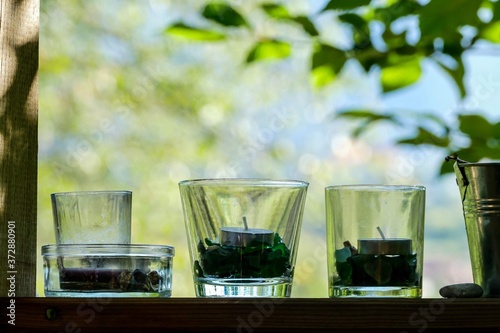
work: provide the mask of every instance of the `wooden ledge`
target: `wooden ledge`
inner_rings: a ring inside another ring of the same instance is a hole
[[[500,299],[309,299],[301,298],[279,299],[209,299],[187,298],[150,299],[112,298],[15,298],[15,326],[8,323],[10,298],[0,298],[2,310],[7,308],[7,319],[1,319],[0,332],[65,332],[69,333],[86,332],[201,332],[325,332],[329,331],[342,332],[434,332],[500,332]]]

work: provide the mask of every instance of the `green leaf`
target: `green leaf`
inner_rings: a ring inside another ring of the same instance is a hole
[[[334,81],[336,75],[332,67],[327,65],[323,65],[315,68],[311,71],[311,77],[312,85],[315,87],[321,87],[325,86]]]
[[[463,53],[464,49],[461,43],[462,37],[462,35],[458,32],[453,32],[449,34],[447,39],[443,40],[443,47],[442,52],[447,54],[453,57],[459,57]]]
[[[443,162],[440,169],[439,174],[442,175],[449,173],[454,173],[453,165],[454,164],[446,161],[443,161]]]
[[[458,88],[460,92],[460,95],[462,98],[466,96],[466,92],[465,87],[463,80],[465,72],[465,70],[461,57],[453,57],[456,63],[456,67],[454,68],[450,68],[442,63],[438,61],[437,62],[440,67],[453,79]]]
[[[206,5],[201,14],[206,18],[214,21],[224,26],[232,26],[236,27],[241,26],[248,26],[246,21],[241,14],[240,14],[230,6],[224,3],[218,2],[213,2]]]
[[[400,144],[407,144],[416,145],[427,144],[439,147],[445,147],[443,148],[449,147],[450,141],[448,136],[440,137],[421,127],[419,127],[419,131],[416,137],[400,140],[397,142]]]
[[[354,49],[360,50],[364,50],[368,48],[371,44],[370,35],[370,31],[366,21],[358,15],[351,13],[347,13],[338,16],[339,20],[352,26],[353,37],[354,43]]]
[[[487,157],[491,159],[498,160],[500,160],[500,149],[497,147],[488,147],[486,152],[485,152]]]
[[[427,121],[427,120],[431,121],[436,125],[442,128],[442,130],[447,134],[445,135],[449,134],[450,130],[450,129],[446,121],[444,120],[439,116],[434,113],[430,113],[424,112],[419,111],[415,116],[416,116],[420,119]]]
[[[498,148],[494,149],[490,148],[486,146],[475,145],[471,145],[471,146],[454,152],[463,160],[471,162],[477,162],[484,158],[500,159],[500,154],[499,156],[500,151]]]
[[[285,58],[289,56],[291,52],[291,47],[288,43],[276,40],[270,40],[268,41],[262,41],[257,43],[248,54],[246,61],[248,63],[255,61],[274,59],[278,59]]]
[[[458,155],[461,159],[473,162],[477,162],[484,158],[500,160],[500,151],[499,147],[500,143],[500,123],[491,123],[481,115],[475,114],[471,114],[467,115],[458,115],[459,125],[459,129],[470,138],[469,146],[453,152]],[[453,169],[445,164],[451,165],[451,163],[443,163],[440,172],[442,174],[453,172]]]
[[[364,28],[367,24],[365,20],[361,17],[358,15],[351,13],[345,13],[347,14],[342,14],[338,16],[338,19],[342,22],[348,23],[355,27],[360,28]]]
[[[317,87],[320,87],[332,82],[343,67],[347,59],[345,52],[329,45],[319,43],[316,45],[314,53],[312,57],[312,65],[311,72],[313,84]]]
[[[385,120],[395,121],[394,116],[375,113],[371,111],[367,110],[349,110],[347,111],[342,111],[337,114],[338,119],[339,118],[356,118],[369,119],[370,121]]]
[[[496,139],[500,139],[500,122],[499,122],[495,124],[492,124],[492,129],[493,137]]]
[[[285,6],[277,4],[264,4],[260,7],[266,12],[266,14],[274,18],[279,19],[290,19],[291,17],[288,11]]]
[[[384,52],[381,52],[375,49],[372,44],[366,47],[355,51],[354,56],[365,70],[368,72],[374,65],[378,65],[382,67],[385,66],[388,60],[388,54]]]
[[[393,115],[375,113],[371,111],[367,110],[349,110],[347,111],[343,111],[339,112],[336,116],[338,118],[344,118],[359,119],[363,120],[360,125],[353,130],[352,135],[355,138],[359,137],[363,133],[371,126],[375,124],[378,121],[386,120],[396,124],[400,123],[395,119]]]
[[[165,33],[176,36],[184,38],[191,40],[200,41],[216,41],[225,39],[225,35],[215,31],[200,29],[185,25],[184,23],[177,23],[165,29]]]
[[[494,43],[500,43],[500,21],[494,21],[487,25],[480,31],[479,36],[482,38]]]
[[[500,20],[500,1],[499,3],[498,1],[493,3],[493,21],[497,21]]]
[[[261,6],[265,12],[270,16],[276,19],[280,19],[287,20],[294,22],[302,26],[305,32],[306,32],[311,36],[315,36],[320,35],[313,23],[308,17],[304,16],[291,16],[288,11],[283,5],[271,4],[265,4]]]
[[[480,147],[483,149],[479,149],[479,152],[482,153],[483,156],[481,157],[495,160],[500,160],[500,149],[497,148],[499,147],[490,148],[492,147]]]
[[[479,22],[477,12],[484,0],[466,0],[442,1],[433,0],[419,10],[420,18],[420,27],[421,35],[431,39],[439,37],[443,38],[444,42],[454,33],[456,33],[458,28],[467,25],[476,26]]]
[[[384,31],[382,35],[384,41],[388,47],[392,49],[396,49],[404,46],[407,45],[406,40],[406,30],[399,34],[395,34],[389,27],[384,30]]]
[[[366,6],[369,5],[371,0],[330,0],[328,4],[324,7],[322,11],[333,10],[348,10],[357,8],[362,6]]]
[[[375,8],[374,13],[373,19],[385,23],[383,24],[387,27],[393,22],[402,17],[415,14],[416,12],[421,6],[417,1],[409,1],[405,0],[399,1],[392,1],[392,3],[387,7]]]
[[[318,36],[319,34],[315,26],[310,19],[304,16],[296,16],[298,17],[293,17],[291,20],[301,25],[304,30],[305,31],[311,36]]]
[[[482,116],[477,114],[472,114],[468,115],[458,115],[459,125],[459,129],[464,133],[468,135],[474,142],[481,141],[485,142],[489,139],[492,138],[494,134],[493,129],[493,124],[489,123],[489,121]]]
[[[384,92],[388,92],[405,87],[414,83],[418,81],[421,75],[421,68],[418,59],[413,59],[408,61],[391,66],[387,66],[382,68],[380,77],[382,86]]]

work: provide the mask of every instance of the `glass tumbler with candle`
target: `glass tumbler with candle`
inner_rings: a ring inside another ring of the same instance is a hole
[[[345,185],[327,187],[325,191],[326,205],[328,271],[329,277],[329,297],[390,297],[419,298],[422,294],[423,243],[424,229],[425,188],[421,186],[389,185]]]
[[[51,194],[56,240],[56,244],[130,244],[131,238],[131,225],[132,191],[88,191],[66,192],[55,193]]]
[[[199,297],[286,297],[290,296],[302,217],[308,183],[302,181],[255,179],[199,179],[181,181],[179,185],[184,212],[196,294]]]

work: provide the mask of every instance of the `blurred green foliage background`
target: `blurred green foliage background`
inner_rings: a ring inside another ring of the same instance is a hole
[[[324,186],[365,183],[420,184],[427,187],[426,239],[424,261],[424,296],[436,296],[441,285],[472,280],[458,190],[453,175],[438,176],[447,150],[434,145],[403,146],[396,143],[402,138],[418,135],[419,109],[446,119],[457,119],[457,113],[481,110],[487,119],[495,119],[494,106],[500,103],[496,79],[500,73],[499,59],[491,55],[471,54],[463,59],[468,75],[465,85],[482,90],[462,105],[459,89],[432,65],[424,63],[419,83],[387,97],[382,94],[376,77],[348,61],[332,83],[316,90],[311,84],[309,60],[313,47],[304,32],[289,24],[272,24],[260,9],[260,1],[231,1],[253,21],[254,31],[231,30],[231,38],[221,43],[180,39],[167,31],[178,21],[205,24],[199,14],[206,1],[132,0],[42,0],[41,5],[39,103],[39,246],[55,242],[49,193],[65,191],[127,189],[133,191],[133,216],[132,239],[134,243],[175,245],[173,296],[194,296],[178,182],[189,178],[252,177],[301,179],[310,182],[293,288],[292,297],[327,297],[326,246],[324,208]],[[274,33],[291,38],[294,50],[285,60],[245,64],[256,37]],[[376,118],[378,126],[367,126],[365,119],[355,120],[337,116],[339,111],[355,107],[363,110],[396,107],[406,126]],[[291,12],[307,15],[318,10],[325,1],[283,1]],[[321,27],[331,39],[342,42],[349,39],[337,20],[319,19]],[[43,267],[39,260],[37,290],[43,296]],[[363,126],[363,136],[351,135],[359,126]],[[444,130],[439,121],[436,131]],[[432,132],[433,121],[426,128]]]

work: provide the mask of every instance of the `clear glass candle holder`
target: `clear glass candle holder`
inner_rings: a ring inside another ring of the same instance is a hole
[[[201,179],[180,181],[179,186],[183,205],[196,294],[199,297],[290,297],[304,205],[308,183],[302,181],[253,179]]]
[[[57,244],[130,244],[131,240],[131,227],[132,191],[80,191],[78,192],[64,192],[51,194],[56,241]]]
[[[384,185],[346,185],[326,187],[327,252],[329,279],[329,297],[395,297],[418,298],[422,296],[422,281],[424,226],[425,190],[424,186]]]
[[[131,244],[55,244],[42,246],[42,254],[44,266],[44,292],[46,297],[171,297],[172,279],[174,250],[173,246],[155,245]]]

